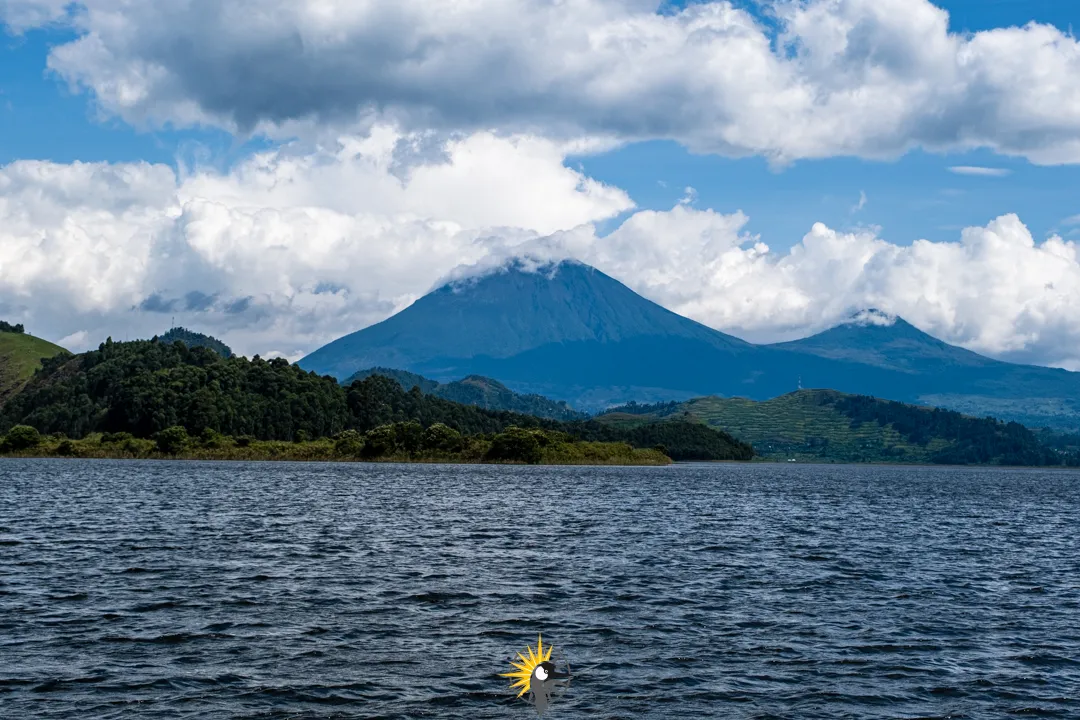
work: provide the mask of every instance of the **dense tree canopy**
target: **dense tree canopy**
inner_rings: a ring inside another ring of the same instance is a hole
[[[25,327],[21,324],[10,324],[5,321],[0,321],[0,332],[7,332],[21,334],[25,332]]]
[[[852,419],[852,423],[876,422],[882,425],[890,425],[910,442],[925,445],[935,438],[950,441],[949,446],[931,456],[934,462],[945,464],[974,464],[993,463],[1005,465],[1059,465],[1072,459],[1044,445],[1031,430],[1015,422],[1006,423],[992,418],[970,418],[953,411],[936,408],[931,409],[863,396],[842,396],[834,402],[837,409]]]
[[[283,360],[225,358],[204,347],[189,348],[181,342],[165,343],[156,340],[119,343],[109,340],[93,352],[49,359],[25,388],[5,404],[0,414],[0,429],[19,423],[31,425],[46,433],[61,433],[77,438],[94,431],[129,432],[138,437],[148,437],[168,427],[179,425],[196,435],[207,427],[228,435],[248,434],[264,439],[291,439],[299,429],[315,437],[331,435],[349,426],[349,416],[343,393],[332,379],[307,373]]]
[[[410,453],[426,443],[433,446],[457,444],[460,436],[495,436],[511,428],[545,430],[580,440],[627,443],[643,449],[663,445],[672,459],[703,460],[749,459],[753,449],[725,434],[697,424],[662,422],[626,430],[590,420],[567,422],[458,403],[422,392],[418,386],[407,391],[395,380],[374,374],[343,389],[332,377],[307,372],[283,359],[224,357],[206,348],[155,340],[119,343],[108,340],[95,351],[49,359],[29,383],[0,409],[0,433],[22,423],[44,433],[81,438],[92,432],[127,433],[136,438],[180,437],[180,427],[192,437],[211,437],[215,434],[264,440],[289,440],[337,437],[346,445],[351,439],[343,430],[366,434],[367,452],[376,452],[382,443]],[[393,437],[380,438],[386,427],[394,427]],[[501,439],[499,447],[512,447]]]
[[[223,357],[228,358],[233,355],[231,348],[221,341],[211,336],[189,330],[182,327],[174,327],[157,339],[168,344],[178,340],[189,347],[204,347],[213,350]]]

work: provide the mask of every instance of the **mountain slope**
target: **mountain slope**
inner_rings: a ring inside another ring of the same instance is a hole
[[[818,334],[803,339],[769,346],[774,348],[821,357],[848,361],[910,373],[924,372],[932,367],[937,372],[943,367],[982,368],[1009,365],[946,343],[919,330],[902,319],[874,309],[858,312],[846,322]]]
[[[42,360],[67,352],[64,348],[37,337],[22,333],[10,332],[0,332],[0,404],[24,385],[41,365]]]
[[[346,386],[374,375],[381,375],[394,380],[407,390],[418,386],[424,393],[462,404],[471,405],[487,409],[515,412],[556,420],[573,420],[587,418],[586,414],[577,412],[568,406],[565,401],[555,401],[539,395],[515,393],[504,385],[490,378],[474,375],[448,383],[440,383],[411,372],[385,368],[373,368],[356,373],[341,383]]]
[[[451,283],[439,288],[387,320],[334,341],[302,359],[299,364],[306,369],[343,379],[362,369],[377,366],[398,368],[425,374],[440,380],[474,373],[451,371],[473,357],[504,359],[547,345],[581,342],[609,344],[642,337],[678,338],[701,343],[722,352],[737,352],[753,346],[671,312],[635,294],[629,288],[589,266],[568,261],[531,273],[518,264],[512,264],[486,276]]]
[[[856,363],[862,367],[895,372],[890,384],[869,394],[951,409],[970,415],[988,415],[1016,421],[1032,427],[1045,426],[1068,428],[1080,428],[1080,374],[1061,369],[1022,365],[995,360],[946,343],[919,330],[900,318],[888,316],[874,309],[858,314],[846,323],[808,338],[769,347],[803,357],[824,358]],[[842,383],[827,384],[812,381],[811,386],[847,389]]]

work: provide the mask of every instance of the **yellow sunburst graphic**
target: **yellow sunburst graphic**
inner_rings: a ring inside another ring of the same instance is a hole
[[[510,689],[522,688],[516,697],[520,698],[530,690],[532,673],[541,662],[549,661],[554,647],[550,645],[545,649],[542,643],[542,636],[538,635],[538,641],[535,654],[531,646],[526,645],[527,659],[524,654],[519,652],[517,656],[520,662],[511,661],[511,665],[517,669],[512,672],[499,674],[501,677],[516,678],[515,682],[511,684]]]

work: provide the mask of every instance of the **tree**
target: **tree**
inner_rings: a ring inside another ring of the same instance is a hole
[[[39,432],[36,428],[25,425],[16,425],[10,429],[6,436],[4,444],[13,451],[21,451],[31,449],[37,447],[41,442],[41,436]]]
[[[188,434],[185,428],[181,426],[172,426],[157,433],[155,439],[158,450],[165,454],[175,455],[183,451],[188,444],[189,440]]]
[[[464,444],[463,437],[459,432],[442,423],[434,423],[424,432],[423,441],[423,446],[425,450],[454,453],[461,450]]]
[[[539,463],[542,458],[542,449],[535,433],[527,429],[515,427],[510,427],[504,432],[496,435],[489,450],[485,456],[486,460],[509,462],[522,462],[530,464]]]
[[[367,458],[375,458],[387,456],[392,454],[396,451],[397,435],[393,425],[387,424],[373,429],[365,435],[362,455]]]

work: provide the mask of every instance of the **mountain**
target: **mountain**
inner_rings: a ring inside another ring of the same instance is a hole
[[[40,366],[42,361],[68,351],[61,347],[42,339],[23,333],[20,324],[7,331],[0,331],[0,405],[23,386]]]
[[[536,394],[568,402],[577,409],[595,411],[631,400],[645,402],[683,400],[705,395],[736,396],[765,401],[801,387],[821,388],[950,408],[972,415],[990,415],[1031,425],[1073,430],[1080,428],[1080,373],[994,361],[935,339],[902,320],[871,310],[859,313],[840,326],[801,341],[757,346],[684,318],[640,296],[606,274],[580,263],[568,261],[533,269],[517,261],[487,275],[446,284],[385,321],[338,339],[300,361],[301,367],[341,379],[372,366],[394,367],[440,381],[474,375],[497,379],[514,392]]]
[[[944,367],[957,368],[980,368],[1008,365],[955,346],[950,345],[919,330],[901,318],[871,308],[857,313],[838,326],[804,339],[774,345],[770,347],[827,358],[850,361],[907,373],[920,373],[932,368],[937,373]]]
[[[527,352],[577,344],[615,345],[644,338],[695,342],[727,354],[754,346],[678,315],[639,296],[625,286],[597,270],[577,262],[567,261],[531,272],[517,262],[482,277],[453,282],[440,287],[389,319],[331,342],[299,361],[303,368],[342,379],[362,369],[376,366],[401,368],[441,380],[477,373],[458,373],[457,369],[477,358],[495,361],[518,357]]]
[[[756,401],[740,398],[702,397],[685,402],[651,406],[627,405],[597,417],[596,421],[626,428],[642,423],[676,419],[707,424],[753,445],[757,453],[766,459],[823,462],[868,462],[1025,465],[1044,466],[1080,464],[1080,451],[1064,446],[1064,439],[1052,444],[1018,423],[1003,423],[994,419],[965,417],[955,412],[823,390],[801,390],[768,400]]]
[[[418,386],[424,393],[462,404],[471,405],[491,410],[511,411],[556,420],[568,420],[586,419],[587,414],[578,412],[569,407],[565,401],[555,401],[539,395],[515,393],[498,381],[475,375],[449,383],[440,383],[417,374],[388,368],[371,368],[358,372],[341,383],[346,386],[374,375],[381,375],[394,380],[407,390]]]
[[[1080,428],[1080,374],[1060,369],[1016,364],[991,359],[965,349],[950,345],[919,330],[902,319],[871,309],[856,314],[841,325],[804,339],[768,346],[797,356],[836,360],[856,364],[864,371],[885,371],[889,373],[889,385],[870,389],[868,394],[954,410],[970,415],[999,417],[1033,427]],[[818,384],[816,376],[803,377],[804,385],[848,389],[849,384],[838,380],[830,384]]]

